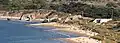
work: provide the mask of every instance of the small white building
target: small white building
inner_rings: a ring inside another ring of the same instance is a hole
[[[111,19],[96,19],[92,22],[97,23],[103,23],[113,20]]]

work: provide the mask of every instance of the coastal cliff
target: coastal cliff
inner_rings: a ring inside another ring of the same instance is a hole
[[[99,43],[97,42],[102,43],[120,43],[120,1],[118,0],[2,0],[4,1],[0,1],[1,5],[0,3],[1,7],[0,5],[0,10],[3,10],[1,11],[0,12],[0,19],[7,19],[5,20],[10,19],[8,20],[13,19],[18,20],[29,21],[42,22],[39,24],[29,24],[32,26],[51,26],[56,28],[58,28],[53,30],[58,30],[67,32],[71,32],[84,35],[87,37],[66,38],[60,38],[60,39],[68,41],[71,40],[69,41],[74,41],[74,43]],[[93,42],[89,42],[92,40],[93,40]],[[23,9],[25,10],[22,10]],[[36,9],[38,10],[35,10]]]
[[[36,21],[41,22],[48,20],[49,20],[49,22],[47,21],[46,23],[40,24],[42,23],[36,25],[39,26],[51,26],[57,28],[58,28],[58,30],[70,32],[74,32],[78,34],[84,34],[90,37],[87,38],[89,39],[90,38],[98,40],[102,42],[103,43],[107,43],[107,42],[111,43],[115,43],[119,42],[119,38],[117,37],[119,37],[119,33],[113,30],[112,29],[113,26],[118,26],[116,25],[120,22],[115,21],[111,21],[104,23],[100,24],[100,25],[96,23],[92,22],[89,22],[94,18],[84,17],[83,17],[79,15],[74,15],[67,13],[58,12],[51,10],[53,11],[47,11],[49,10],[45,11],[40,11],[35,13],[34,11],[31,13],[27,13],[30,14],[36,15],[38,16],[34,19],[32,19],[32,21]],[[64,40],[72,40],[72,39],[76,40],[77,39],[77,40],[81,40],[80,37],[78,38],[74,38],[76,39],[72,38],[68,38]],[[30,25],[34,26],[37,24],[32,24]],[[63,27],[59,25],[61,25],[65,26]],[[43,19],[45,20],[40,20]],[[80,42],[82,41],[78,41]],[[52,23],[53,22],[55,23]],[[91,33],[92,32],[94,33]]]
[[[114,25],[115,26],[119,26],[118,23],[119,25],[119,21],[112,21],[114,20],[105,23],[99,24],[92,22],[89,21],[94,20],[94,18],[84,17],[80,15],[75,15],[67,13],[59,12],[51,10],[41,10],[37,11],[29,11],[21,13],[21,14],[24,14],[24,16],[32,15],[32,16],[36,15],[34,16],[36,17],[32,18],[32,21],[43,22],[45,23],[35,24],[29,24],[32,26],[36,26],[34,25],[39,26],[49,26],[57,28],[57,29],[54,30],[58,30],[67,32],[71,32],[79,34],[82,34],[88,37],[83,37],[69,38],[64,38],[66,39],[60,38],[61,39],[66,40],[73,41],[77,43],[82,42],[82,43],[86,42],[90,43],[89,40],[93,40],[93,43],[98,43],[96,42],[103,43],[108,43],[106,42],[111,43],[115,43],[119,42],[119,30],[113,30]],[[1,18],[2,16],[5,17],[3,16],[17,17],[16,15],[19,15],[20,13],[11,13],[7,15],[2,15]],[[18,16],[19,19],[21,16]],[[41,20],[42,19],[44,20]],[[83,39],[85,40],[82,40]],[[89,41],[86,41],[87,40]]]

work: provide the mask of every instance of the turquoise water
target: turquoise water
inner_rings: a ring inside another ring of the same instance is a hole
[[[50,40],[53,38],[66,38],[73,37],[77,37],[77,35],[75,35],[68,33],[63,32],[51,31],[53,30],[50,30],[54,28],[46,27],[38,27],[40,28],[32,27],[28,27],[23,25],[26,24],[30,24],[33,22],[26,22],[14,21],[10,21],[0,20],[0,43],[67,43],[65,41],[55,40]]]

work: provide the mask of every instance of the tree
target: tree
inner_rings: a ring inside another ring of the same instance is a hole
[[[105,5],[108,7],[117,7],[117,4],[112,2],[110,2]]]
[[[9,2],[8,9],[14,10],[25,9],[37,9],[42,8],[40,7],[46,4],[45,1],[46,0],[12,0],[10,1]]]
[[[8,5],[9,1],[10,0],[0,0],[0,9],[2,10],[5,9],[3,10],[7,9],[5,7]]]
[[[10,0],[0,0],[0,4],[7,5],[9,1]]]

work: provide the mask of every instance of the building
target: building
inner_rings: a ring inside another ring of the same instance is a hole
[[[92,22],[97,23],[101,23],[99,24],[107,22],[113,20],[111,19],[96,19]]]

